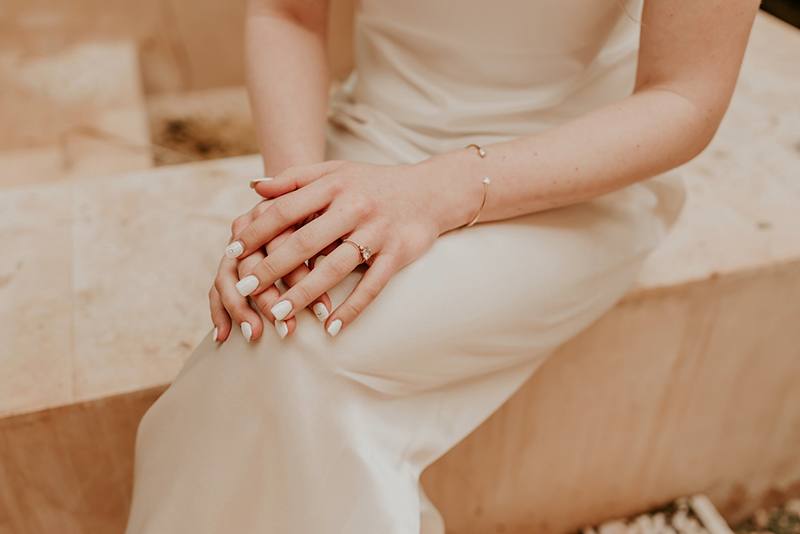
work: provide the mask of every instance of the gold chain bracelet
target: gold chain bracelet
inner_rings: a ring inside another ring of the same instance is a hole
[[[461,227],[470,227],[476,223],[481,214],[486,202],[488,188],[490,183],[489,177],[485,177],[482,182],[484,185],[483,198],[479,209],[476,214],[471,221]],[[478,149],[478,153],[481,158],[485,158],[486,152],[483,148],[476,144],[471,144],[464,148],[474,147]]]

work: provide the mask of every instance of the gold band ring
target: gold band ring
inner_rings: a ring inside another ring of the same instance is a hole
[[[368,246],[359,244],[349,239],[345,239],[341,242],[350,244],[356,248],[361,258],[361,263],[366,263],[372,255],[372,251]]]

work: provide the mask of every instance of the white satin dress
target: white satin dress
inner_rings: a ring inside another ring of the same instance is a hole
[[[235,331],[224,343],[215,343],[209,332],[168,389],[143,416],[137,433],[133,501],[126,534],[192,533],[357,534],[444,534],[443,520],[419,486],[420,473],[497,410],[558,347],[608,311],[634,282],[644,257],[660,243],[682,207],[685,192],[679,175],[670,172],[580,204],[503,221],[484,223],[443,234],[422,257],[396,274],[363,315],[332,339],[308,309],[297,315],[297,332],[283,340],[268,326],[261,338],[248,343]],[[409,163],[472,143],[486,145],[542,131],[632,93],[640,29],[613,0],[362,0],[357,7],[355,30],[356,71],[332,99],[325,157],[380,163]],[[335,306],[342,302],[363,273],[363,265],[329,292]],[[641,0],[626,4],[635,19],[641,12]]]

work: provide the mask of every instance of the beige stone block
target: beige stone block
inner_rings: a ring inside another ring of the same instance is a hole
[[[171,381],[191,351],[212,326],[208,312],[207,295],[230,234],[230,221],[253,206],[260,199],[249,187],[249,180],[262,174],[260,157],[246,157],[173,167],[82,182],[75,185],[75,369],[75,400],[84,400],[135,390]]]
[[[0,190],[0,280],[0,406],[0,417],[25,411],[37,410],[72,402],[72,361],[73,349],[72,326],[72,194],[70,185],[55,185],[47,187],[34,187]]]
[[[131,500],[134,442],[138,423],[145,411],[164,390],[160,387],[85,403],[78,403],[49,410],[0,419],[0,534],[106,534],[123,533]]]
[[[130,43],[92,43],[73,47],[50,55],[29,57],[18,51],[0,51],[0,112],[4,123],[0,133],[0,187],[23,185],[67,179],[89,178],[152,167],[147,119],[138,73],[138,61],[135,47]]]
[[[81,44],[44,55],[30,55],[20,50],[8,50],[0,52],[0,113],[3,117],[4,126],[0,133],[0,149],[7,150],[59,144],[65,134],[78,127],[91,126],[99,129],[110,128],[112,133],[140,142],[147,129],[143,114],[131,124],[129,116],[119,125],[119,117],[102,118],[102,110],[141,108],[143,102],[136,49],[132,43],[118,42],[98,42]]]

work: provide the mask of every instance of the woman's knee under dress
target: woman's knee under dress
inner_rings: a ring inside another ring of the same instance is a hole
[[[248,343],[235,333],[224,343],[215,343],[209,334],[189,359],[173,383],[144,416],[137,433],[134,495],[127,534],[176,532],[207,533],[414,533],[443,534],[442,520],[419,487],[419,474],[499,408],[556,348],[608,311],[630,287],[644,258],[662,239],[683,204],[682,185],[675,176],[661,176],[578,205],[448,232],[419,259],[397,273],[365,312],[333,339],[308,309],[297,315],[297,332],[283,340],[269,327],[260,339]],[[328,159],[347,159],[391,164],[377,149],[341,130],[329,131]],[[363,273],[363,266],[330,291],[334,306],[342,302]]]

